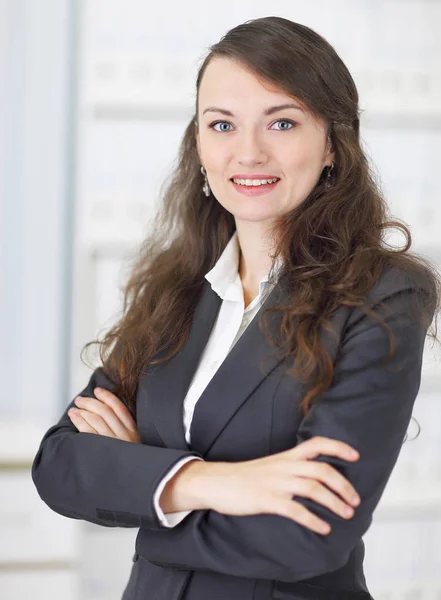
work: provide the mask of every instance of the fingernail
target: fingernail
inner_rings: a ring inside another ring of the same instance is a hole
[[[358,505],[360,501],[360,498],[357,496],[353,496],[351,500],[353,504]]]

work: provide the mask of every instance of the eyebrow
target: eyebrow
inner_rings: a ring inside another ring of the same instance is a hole
[[[264,110],[263,115],[267,116],[285,109],[295,109],[304,112],[304,111],[299,105],[292,103],[286,103],[279,105],[270,107]],[[218,112],[228,116],[234,117],[234,115],[231,111],[214,106],[210,106],[205,109],[202,114],[209,112]]]

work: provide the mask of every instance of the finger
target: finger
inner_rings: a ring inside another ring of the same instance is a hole
[[[331,530],[329,524],[318,517],[301,504],[293,500],[286,502],[287,501],[278,502],[272,507],[272,511],[279,515],[290,519],[321,535],[327,535]]]
[[[91,427],[100,435],[114,438],[116,437],[114,433],[110,428],[107,423],[103,420],[101,416],[86,410],[82,410],[78,409],[81,416],[87,424]]]
[[[77,397],[75,400],[75,404],[82,409],[85,410],[99,418],[106,423],[107,428],[112,432],[112,437],[117,437],[121,439],[127,437],[127,429],[110,407],[95,398],[85,397]],[[101,424],[101,430],[103,427]]]
[[[81,432],[97,434],[98,432],[85,421],[79,412],[75,409],[71,409],[68,411],[68,415],[75,427]]]
[[[126,405],[113,393],[103,388],[95,388],[94,393],[99,399],[111,408],[128,430],[132,431],[137,431],[137,425]]]
[[[290,489],[290,493],[296,496],[300,496],[311,499],[329,509],[333,512],[345,519],[351,519],[354,513],[353,509],[344,502],[322,484],[313,479],[300,478],[296,478],[291,482]]]
[[[311,459],[323,454],[333,456],[337,456],[342,458],[345,460],[358,460],[359,456],[358,452],[348,444],[339,440],[318,436],[316,436],[304,442],[303,442],[291,450],[296,455],[294,456],[307,459]]]
[[[312,461],[294,461],[292,468],[293,475],[308,478],[320,481],[339,494],[347,502],[356,507],[360,502],[360,498],[352,484],[332,466],[324,463],[319,463]]]

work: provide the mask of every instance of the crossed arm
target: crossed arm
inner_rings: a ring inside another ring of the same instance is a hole
[[[268,514],[241,516],[225,515],[209,509],[196,510],[174,528],[164,528],[157,518],[152,502],[154,490],[167,471],[183,457],[198,453],[136,444],[104,436],[78,432],[65,413],[59,423],[45,435],[33,465],[33,477],[42,498],[57,512],[108,526],[142,526],[137,549],[146,559],[160,564],[194,570],[207,570],[235,576],[296,581],[337,569],[346,563],[350,552],[370,526],[376,508],[398,457],[410,419],[420,383],[422,356],[426,330],[409,311],[413,290],[405,288],[383,299],[387,311],[386,322],[396,337],[396,349],[393,359],[385,367],[384,360],[390,347],[387,333],[380,324],[355,309],[341,347],[332,385],[318,401],[298,429],[297,444],[318,435],[342,440],[360,451],[360,459],[353,464],[334,457],[320,456],[315,460],[329,463],[350,481],[361,497],[361,503],[351,520],[343,519],[325,507],[307,498],[295,498],[332,526],[331,534],[323,537],[284,517]],[[111,388],[98,369],[81,395],[92,396],[95,386]]]
[[[208,570],[236,576],[296,581],[338,569],[346,564],[352,550],[367,531],[400,452],[420,385],[422,358],[426,329],[411,312],[412,290],[405,289],[384,298],[383,310],[379,310],[396,339],[396,351],[391,361],[385,365],[384,361],[389,349],[389,340],[385,329],[376,321],[354,310],[335,369],[333,383],[302,422],[297,433],[297,445],[317,435],[338,439],[359,450],[360,459],[353,464],[337,458],[322,455],[313,460],[330,464],[349,480],[362,499],[352,519],[346,520],[315,501],[296,496],[296,500],[331,525],[331,533],[326,536],[319,535],[289,519],[276,515],[263,514],[240,517],[225,515],[212,510],[197,510],[175,528],[167,530],[144,531],[138,542],[138,552],[149,560],[160,564],[196,570]]]

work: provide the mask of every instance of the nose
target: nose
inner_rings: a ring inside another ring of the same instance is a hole
[[[252,166],[265,163],[267,160],[267,154],[262,141],[257,133],[252,131],[248,131],[246,132],[242,132],[236,139],[235,153],[237,162],[242,165]]]

